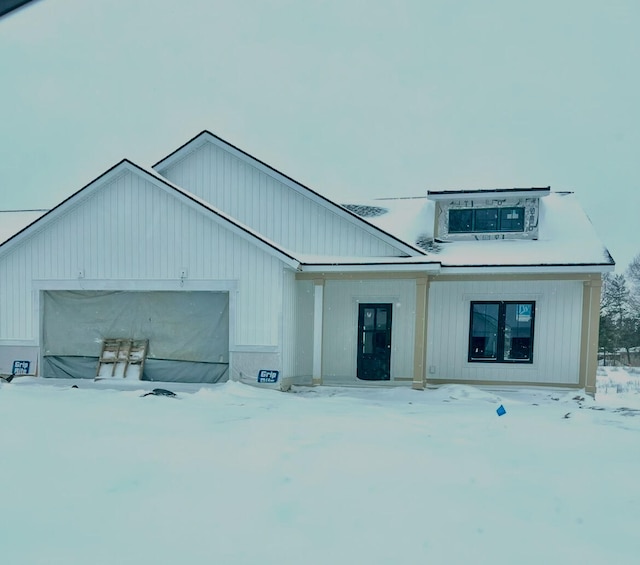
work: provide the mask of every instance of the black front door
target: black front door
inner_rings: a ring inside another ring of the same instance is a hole
[[[362,380],[379,381],[390,380],[391,331],[392,311],[392,304],[359,304],[358,331],[357,377]]]

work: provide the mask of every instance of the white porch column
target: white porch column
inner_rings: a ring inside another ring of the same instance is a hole
[[[596,390],[596,378],[599,332],[600,300],[602,283],[601,276],[597,275],[584,282],[582,320],[582,335],[580,369],[580,378],[579,382],[580,386],[585,388],[585,392],[591,396],[595,396]]]
[[[412,388],[418,390],[423,390],[425,387],[426,373],[425,361],[426,353],[427,328],[428,295],[429,289],[429,277],[416,279],[416,303],[415,326],[414,361],[414,370]]]
[[[312,385],[322,385],[322,342],[323,320],[323,301],[324,279],[316,279],[314,282],[314,315],[313,338],[313,364]]]

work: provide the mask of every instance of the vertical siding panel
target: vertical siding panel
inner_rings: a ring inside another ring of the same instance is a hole
[[[189,268],[189,278],[236,280],[242,285],[238,301],[237,338],[240,345],[279,345],[280,327],[288,323],[279,313],[283,298],[282,264],[276,259],[223,228],[147,181],[127,172],[105,184],[40,232],[32,235],[15,253],[6,255],[0,263],[2,278],[0,337],[8,339],[36,339],[37,330],[32,323],[31,273],[43,279],[59,279],[77,282],[77,269],[84,268],[86,278],[121,281],[137,278],[176,281],[181,267]],[[270,230],[271,237],[294,249],[304,246],[323,253],[338,250],[352,255],[355,248],[365,249],[364,242],[368,241],[391,254],[391,248],[362,233],[349,222],[269,176],[241,163],[225,151],[196,151],[174,167],[177,182],[189,190],[203,192],[217,206],[220,199],[227,210],[234,207],[240,220],[252,217]],[[415,288],[408,296],[400,295],[398,312],[415,299]],[[341,304],[350,305],[350,331],[353,335],[353,304],[343,297]],[[390,285],[382,285],[379,292],[397,295]],[[351,350],[347,360],[354,368],[356,360]],[[11,325],[4,320],[6,311],[10,312]],[[397,342],[403,342],[408,334],[400,333]]]
[[[357,322],[358,302],[389,302],[393,304],[392,341],[392,379],[399,377],[411,377],[413,369],[413,339],[415,326],[412,322],[415,309],[415,281],[409,279],[397,280],[327,281],[325,285],[325,300],[323,340],[323,374],[330,379],[338,379],[343,382],[356,382],[357,330]]]
[[[524,282],[508,281],[483,282],[478,281],[462,282],[432,282],[430,290],[430,305],[427,358],[429,366],[436,366],[435,378],[493,381],[512,381],[576,383],[579,367],[581,313],[580,282],[528,281]],[[534,364],[467,363],[469,304],[471,300],[521,300],[536,300],[536,315],[534,339]]]
[[[398,255],[397,249],[356,226],[351,219],[340,217],[333,211],[329,212],[332,217],[329,222],[325,205],[314,200],[312,196],[300,193],[266,173],[217,146],[206,143],[163,172],[168,179],[208,201],[225,212],[287,248],[297,252],[332,255],[354,255],[361,253],[376,255]],[[200,173],[197,177],[185,173],[195,170]],[[281,220],[277,218],[276,207],[280,210]]]

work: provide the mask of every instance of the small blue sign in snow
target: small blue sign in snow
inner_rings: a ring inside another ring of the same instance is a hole
[[[279,371],[275,370],[260,370],[258,374],[257,381],[259,383],[277,383],[279,375]]]
[[[30,368],[30,361],[24,360],[13,360],[12,373],[14,375],[28,375]]]
[[[501,416],[506,414],[506,410],[503,405],[500,405],[496,411],[498,416]]]

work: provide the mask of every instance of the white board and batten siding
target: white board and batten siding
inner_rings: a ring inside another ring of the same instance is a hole
[[[357,368],[358,326],[358,311],[360,303],[392,303],[391,365],[391,384],[397,379],[411,379],[413,374],[416,295],[416,285],[414,279],[386,279],[384,280],[326,280],[324,290],[322,375],[324,384],[367,384],[367,381],[359,381],[356,376]]]
[[[427,380],[451,380],[515,382],[567,385],[579,383],[583,282],[577,281],[431,281],[429,296],[427,347]],[[535,318],[533,363],[474,363],[468,361],[470,314],[470,301],[484,301],[488,300],[519,301],[535,301]]]
[[[282,299],[282,262],[244,238],[230,231],[195,206],[184,203],[139,175],[126,171],[86,196],[0,257],[0,343],[39,344],[39,291],[48,289],[91,290],[109,289],[134,290],[216,290],[229,292],[231,314],[230,347],[280,347]],[[185,269],[187,277],[180,282],[181,274]]]
[[[313,356],[314,338],[313,334],[314,324],[314,283],[310,280],[295,280],[295,273],[291,270],[285,270],[283,274],[284,278],[283,291],[283,308],[282,367],[284,378],[292,384],[311,384],[313,364]]]
[[[165,178],[210,203],[215,207],[289,250],[310,255],[353,256],[399,256],[398,250],[377,236],[367,231],[351,218],[347,218],[333,210],[326,203],[321,204],[318,197],[289,181],[281,180],[275,172],[260,164],[256,165],[216,145],[206,142],[180,160],[158,170]]]

